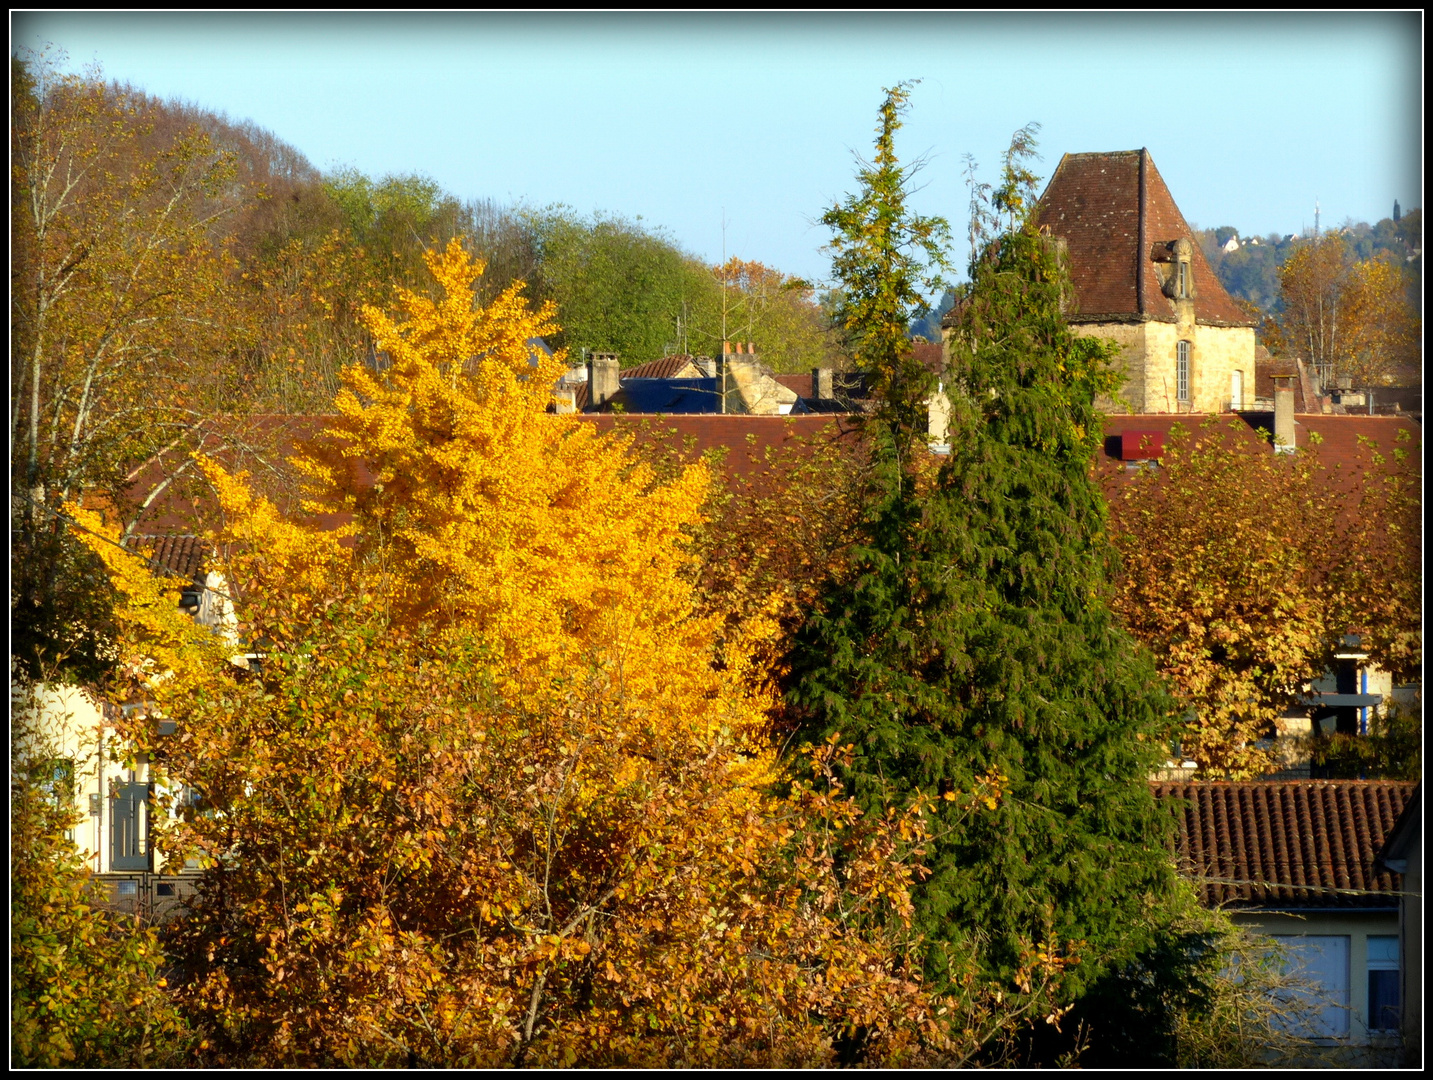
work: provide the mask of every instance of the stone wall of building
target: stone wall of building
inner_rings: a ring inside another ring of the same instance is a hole
[[[1167,412],[1219,413],[1231,410],[1232,372],[1242,372],[1243,408],[1252,403],[1255,369],[1253,327],[1216,327],[1182,322],[1174,323],[1152,322],[1146,324],[1145,383],[1148,389],[1144,412]],[[1176,402],[1176,377],[1177,345],[1180,340],[1190,341],[1190,401]]]
[[[1096,404],[1102,411],[1116,413],[1215,413],[1253,406],[1255,368],[1253,327],[1210,327],[1182,319],[1178,322],[1102,323],[1071,326],[1079,334],[1116,342],[1124,348],[1120,359],[1128,378],[1116,399],[1102,399]],[[1177,401],[1177,347],[1180,340],[1190,341],[1190,401]],[[1242,402],[1232,402],[1233,373],[1241,372]]]
[[[1071,324],[1071,330],[1078,334],[1115,342],[1123,348],[1119,360],[1126,374],[1126,380],[1115,399],[1102,397],[1096,401],[1096,408],[1105,413],[1136,413],[1159,411],[1146,407],[1145,333],[1146,323],[1092,323],[1083,325]]]

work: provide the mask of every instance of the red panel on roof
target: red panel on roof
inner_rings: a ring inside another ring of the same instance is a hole
[[[1164,455],[1164,433],[1157,431],[1142,431],[1128,430],[1121,437],[1121,459],[1125,461],[1133,461],[1157,459]]]

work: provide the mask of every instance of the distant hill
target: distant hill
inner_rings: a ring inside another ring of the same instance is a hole
[[[1222,284],[1237,299],[1248,301],[1267,314],[1278,315],[1281,311],[1279,269],[1292,252],[1296,235],[1247,235],[1228,225],[1216,228],[1195,230],[1203,251]],[[1412,288],[1416,303],[1421,313],[1422,230],[1420,208],[1401,213],[1398,221],[1387,217],[1374,225],[1350,221],[1326,231],[1346,237],[1355,258],[1362,261],[1384,252],[1392,252],[1410,268],[1414,278]]]

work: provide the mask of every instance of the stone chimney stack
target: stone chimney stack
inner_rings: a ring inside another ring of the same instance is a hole
[[[590,353],[587,362],[587,369],[590,407],[595,410],[601,408],[616,394],[620,387],[618,372],[618,353]]]
[[[829,367],[812,368],[812,397],[818,400],[832,400],[834,396],[834,369]]]
[[[1295,422],[1295,399],[1292,373],[1274,374],[1274,433],[1276,453],[1294,453],[1296,449]]]

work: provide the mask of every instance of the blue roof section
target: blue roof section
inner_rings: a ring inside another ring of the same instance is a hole
[[[720,412],[720,400],[717,380],[713,378],[657,379],[632,378],[622,380],[621,384],[626,410],[631,413],[712,414]]]

